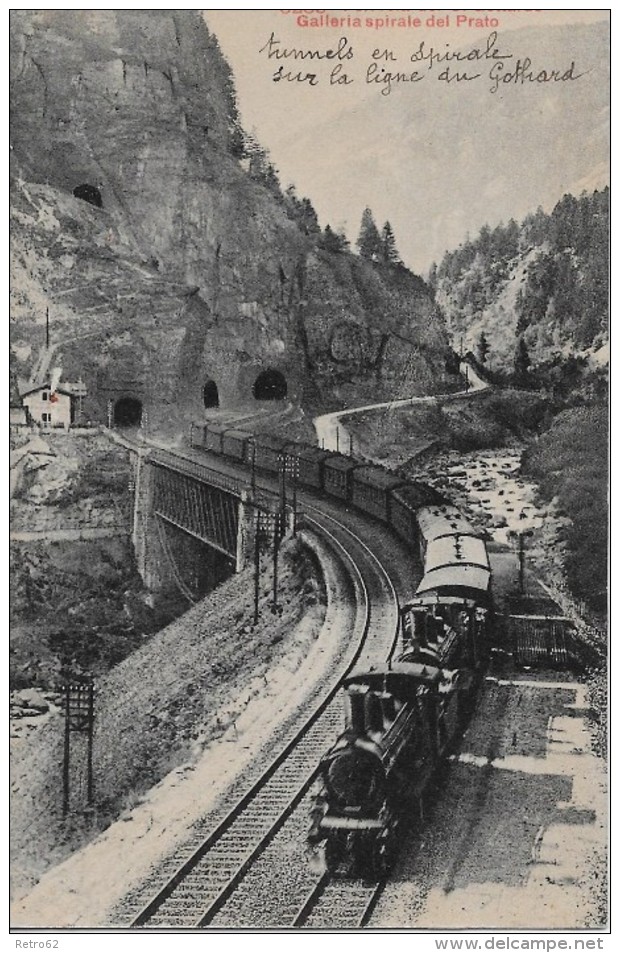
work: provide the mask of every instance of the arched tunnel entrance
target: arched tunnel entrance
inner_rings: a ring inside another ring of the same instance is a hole
[[[256,379],[253,388],[253,395],[256,400],[279,400],[284,399],[287,395],[287,384],[286,379],[282,373],[276,370],[269,369],[260,373]]]
[[[114,425],[120,427],[135,427],[140,426],[142,417],[142,405],[141,401],[135,398],[127,397],[118,399],[114,406]]]
[[[205,384],[203,390],[203,401],[206,409],[219,407],[219,394],[217,384],[212,380],[208,380]]]
[[[73,195],[77,198],[82,200],[96,207],[101,208],[103,207],[102,197],[99,189],[95,186],[86,183],[76,186],[73,190]]]

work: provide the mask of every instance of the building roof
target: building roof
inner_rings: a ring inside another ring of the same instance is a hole
[[[34,386],[31,384],[26,385],[26,390],[20,390],[20,395],[22,398],[36,392],[43,390],[51,391],[51,386],[49,382],[48,383],[44,383]],[[71,398],[72,393],[62,387],[57,387],[54,393],[58,393]]]

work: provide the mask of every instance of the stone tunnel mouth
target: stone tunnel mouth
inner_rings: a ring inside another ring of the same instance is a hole
[[[140,426],[142,418],[142,402],[136,398],[125,397],[117,400],[114,406],[114,425],[120,427],[135,427]]]
[[[219,407],[219,394],[217,385],[214,380],[208,380],[203,387],[203,402],[206,409]]]
[[[100,191],[97,187],[87,183],[84,183],[77,186],[73,189],[73,196],[99,208],[103,207],[102,197]]]
[[[269,369],[260,373],[256,379],[253,386],[253,395],[256,400],[283,400],[287,395],[287,383],[286,379],[282,373],[276,370]]]

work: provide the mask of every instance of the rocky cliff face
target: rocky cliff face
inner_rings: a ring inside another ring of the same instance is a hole
[[[108,401],[129,396],[141,400],[154,427],[178,413],[179,419],[203,410],[202,389],[208,379],[216,381],[222,408],[250,404],[258,373],[270,367],[285,376],[289,397],[332,403],[344,395],[337,389],[372,379],[379,395],[405,380],[409,390],[441,386],[445,335],[424,282],[403,271],[324,250],[290,218],[282,197],[247,174],[230,71],[199,13],[160,11],[13,11],[11,23],[13,345],[23,374],[29,372],[43,343],[45,308],[50,307],[54,363],[62,363],[65,378],[83,377],[89,389],[86,414],[103,420]]]

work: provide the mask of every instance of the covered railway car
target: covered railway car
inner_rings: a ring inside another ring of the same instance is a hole
[[[267,434],[257,434],[245,443],[245,461],[248,466],[254,466],[258,469],[277,474],[281,466],[282,459],[290,442],[284,438]]]
[[[453,504],[445,504],[424,507],[418,511],[416,518],[419,532],[420,553],[424,559],[429,542],[438,538],[458,534],[475,537],[481,535]]]
[[[208,451],[218,454],[222,454],[223,450],[223,438],[227,428],[223,425],[217,424],[207,424],[204,429],[204,448]]]
[[[348,502],[351,501],[353,472],[361,465],[353,459],[339,454],[330,454],[323,463],[323,488],[327,494]]]
[[[417,515],[422,508],[433,506],[437,507],[445,504],[445,499],[437,490],[422,482],[402,484],[391,491],[391,500],[389,522],[391,526],[399,536],[409,544],[413,546],[418,545],[419,529]]]
[[[488,608],[491,603],[491,571],[486,547],[483,540],[475,536],[456,533],[449,536],[442,536],[431,540],[427,545],[424,562],[424,575],[416,591],[417,595],[432,592],[474,598],[482,605]]]
[[[224,432],[222,440],[222,454],[241,462],[245,462],[246,458],[246,446],[252,435],[246,431],[231,429]]]
[[[351,500],[353,504],[363,511],[377,517],[385,522],[389,522],[390,518],[392,498],[392,492],[403,483],[403,479],[378,466],[359,466],[352,474],[352,484]]]
[[[297,480],[301,485],[314,488],[319,490],[323,488],[323,470],[325,461],[332,455],[329,451],[316,447],[311,447],[301,444],[294,443],[288,445],[286,452],[288,457],[297,460]]]

